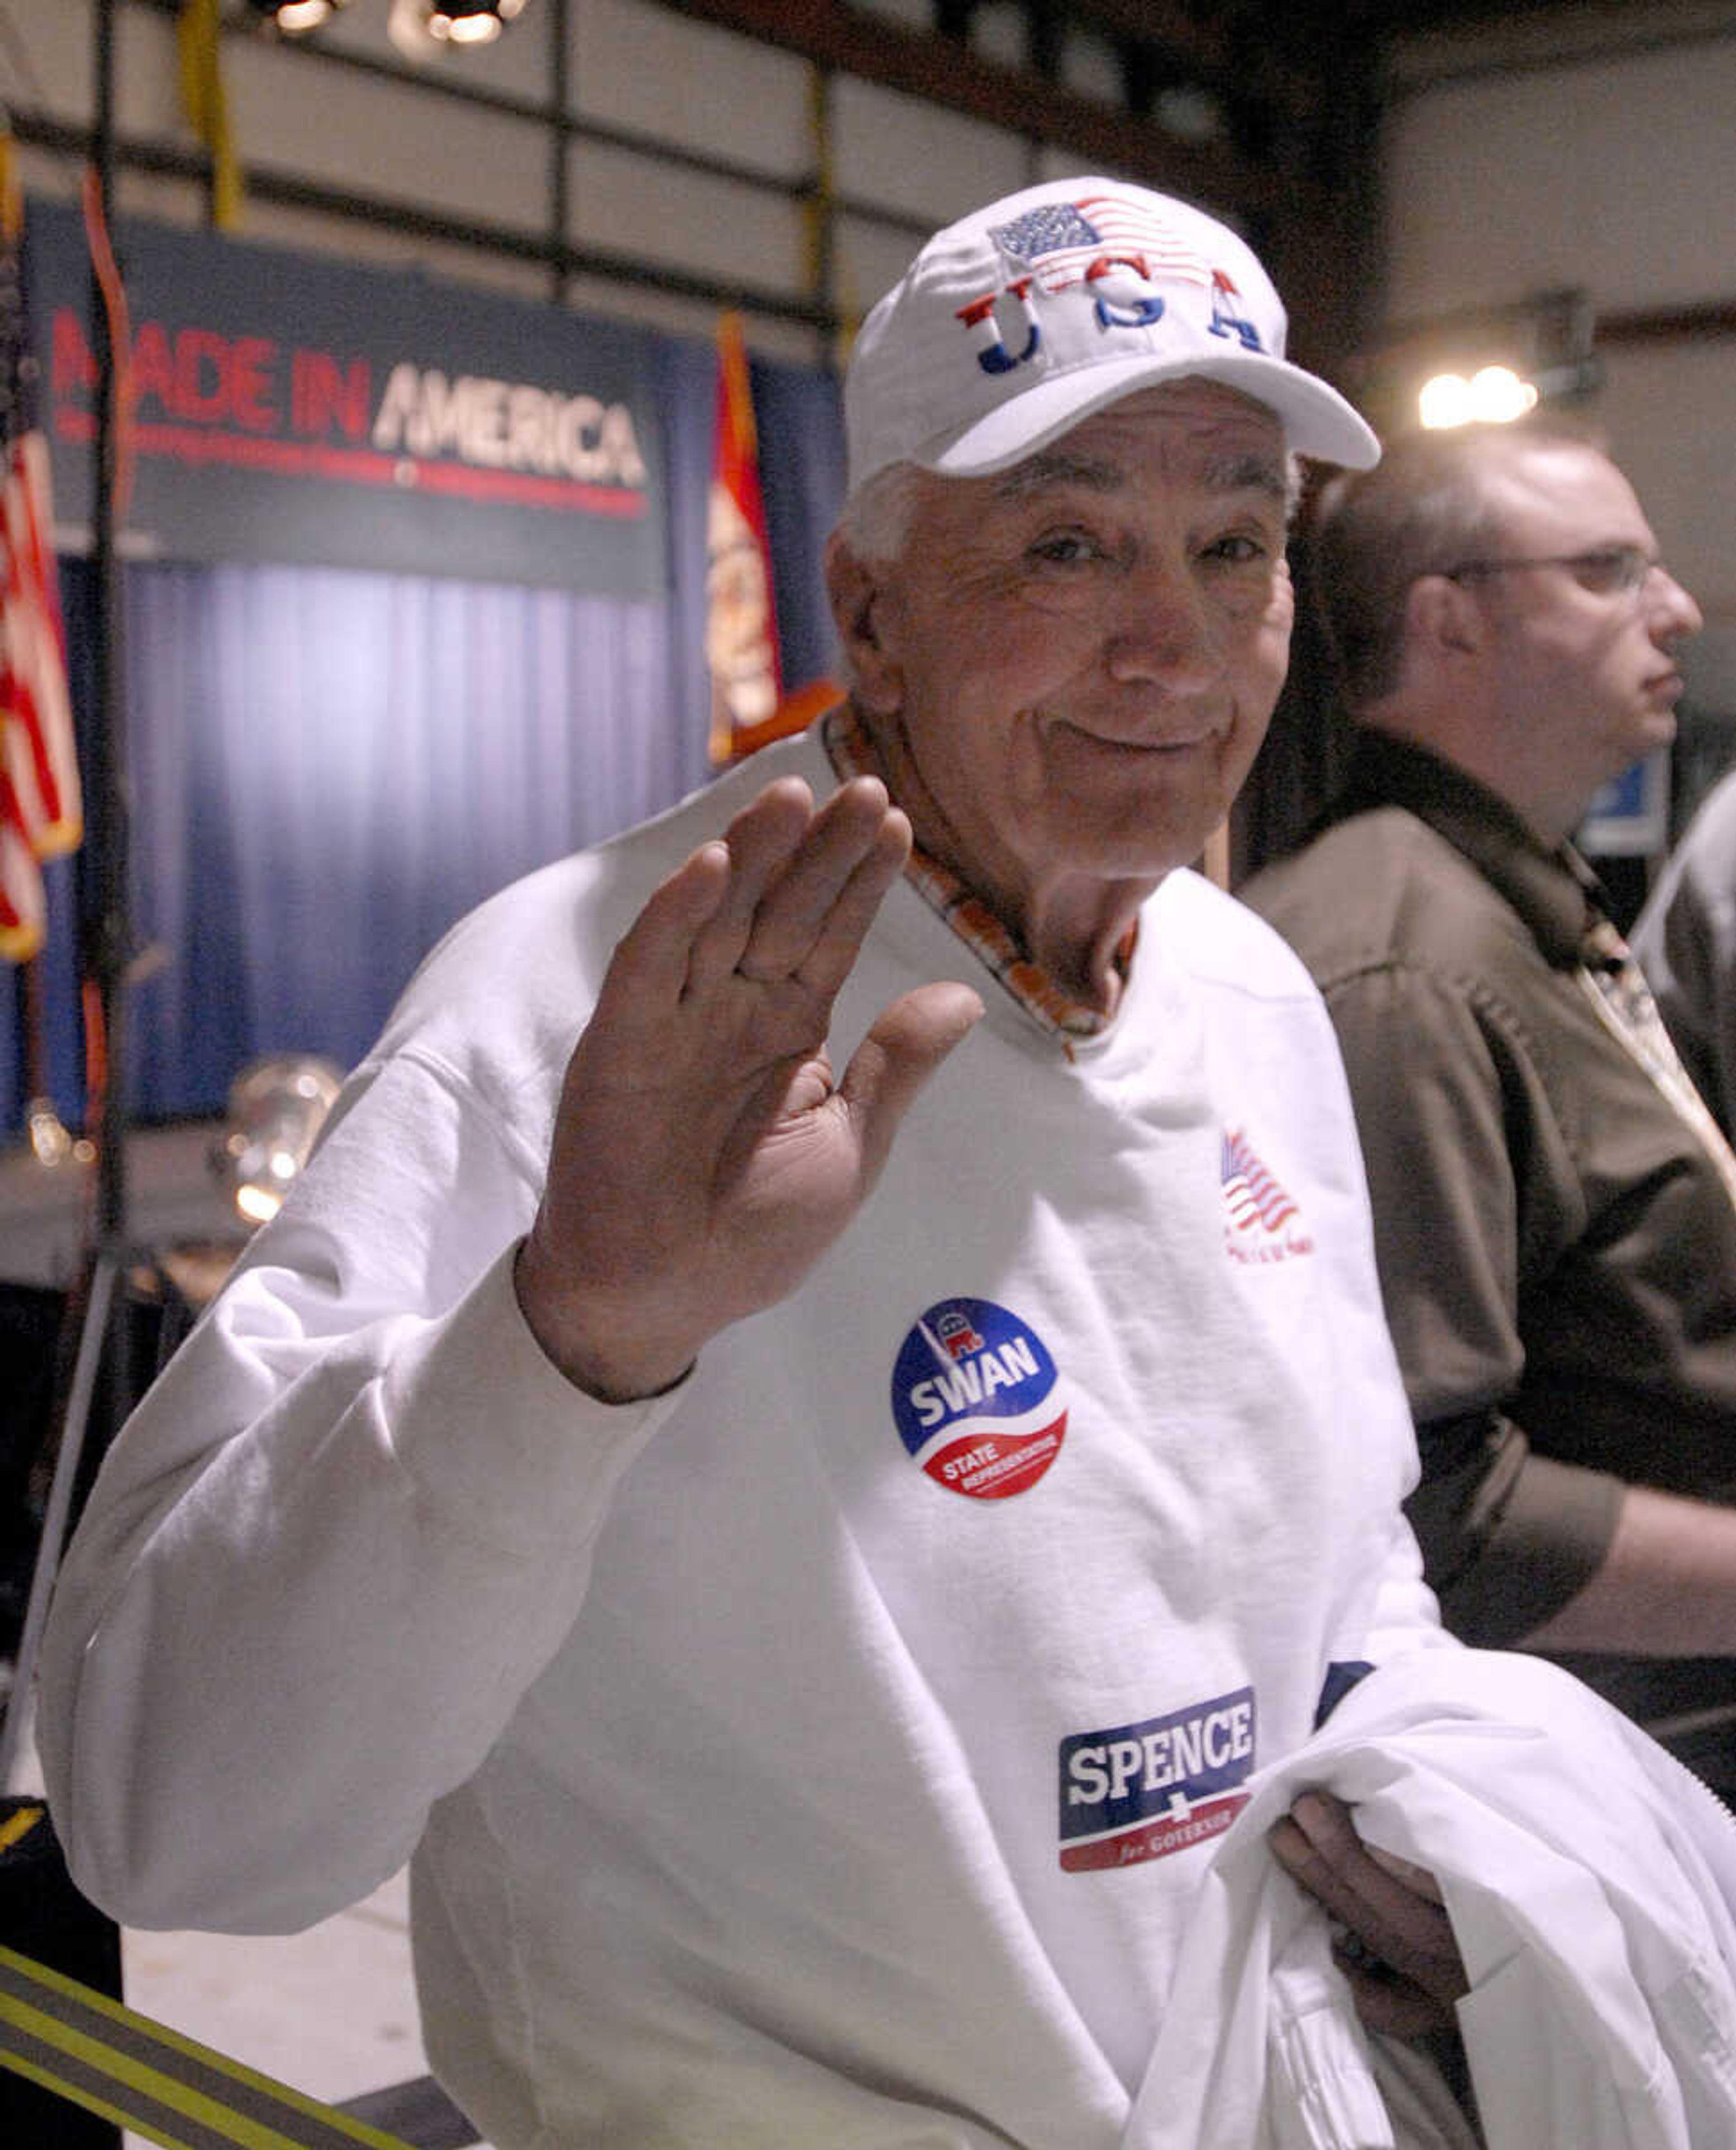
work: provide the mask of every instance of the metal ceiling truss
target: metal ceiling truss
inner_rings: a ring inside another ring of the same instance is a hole
[[[309,37],[285,43],[310,63],[343,68],[545,126],[550,143],[546,219],[540,225],[504,225],[249,161],[245,183],[258,199],[547,265],[552,295],[565,297],[575,277],[600,278],[808,326],[825,356],[850,327],[833,289],[835,221],[843,217],[919,239],[929,225],[835,186],[826,136],[825,86],[844,74],[930,102],[1072,157],[1080,169],[1108,168],[1199,201],[1240,225],[1268,260],[1290,306],[1294,346],[1323,367],[1351,348],[1369,316],[1377,40],[1353,33],[1351,0],[1335,33],[1305,10],[1294,29],[1254,0],[1219,0],[1209,12],[1163,0],[1013,0],[1025,22],[1023,65],[990,60],[968,42],[983,0],[931,0],[931,28],[910,28],[843,0],[659,0],[674,11],[802,57],[817,73],[813,169],[785,177],[569,111],[566,81],[570,0],[542,0],[512,33],[548,38],[549,97],[533,100]],[[753,289],[676,266],[652,264],[571,240],[567,150],[575,140],[598,142],[794,199],[806,209],[811,237],[807,290]],[[1121,98],[1114,103],[1070,89],[1059,78],[1066,33],[1089,28],[1116,53]],[[209,174],[209,160],[180,140],[124,134],[114,147],[119,169],[198,179]],[[13,129],[21,140],[76,154],[88,150],[88,136],[64,116],[13,108]],[[245,0],[228,0],[226,37],[269,35]],[[1166,97],[1188,98],[1196,124],[1184,130],[1163,123]],[[174,18],[180,0],[124,0],[124,4]]]

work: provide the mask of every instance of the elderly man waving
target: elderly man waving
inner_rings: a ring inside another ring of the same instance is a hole
[[[558,2144],[1091,2146],[1123,2141],[1205,1869],[1263,1765],[1293,1753],[1370,1662],[1443,1645],[1401,1509],[1415,1449],[1380,1307],[1349,1101],[1320,1001],[1275,936],[1187,870],[1247,775],[1284,674],[1292,607],[1284,550],[1294,454],[1367,463],[1373,438],[1331,390],[1284,361],[1282,309],[1247,246],[1197,210],[1113,181],[1037,187],[941,233],[864,328],[847,383],[853,483],[827,571],[852,689],[831,715],[658,821],[506,891],[431,956],[339,1105],[312,1168],[116,1446],[69,1562],[53,1626],[44,1725],[58,1819],[83,1885],[133,1924],[294,1926],[336,1910],[413,1858],[416,1960],[435,2067],[499,2150]],[[1428,1882],[1378,1866],[1325,1802],[1302,1798],[1278,1848],[1399,1980],[1357,1972],[1399,2029],[1436,2021],[1464,1977]]]

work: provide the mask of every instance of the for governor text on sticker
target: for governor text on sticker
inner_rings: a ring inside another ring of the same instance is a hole
[[[1070,1736],[1060,1744],[1060,1865],[1067,1872],[1093,1871],[1169,1856],[1224,1834],[1248,1801],[1247,1782],[1254,1767],[1256,1738],[1254,1690],[1245,1687],[1153,1718]]]
[[[1061,1449],[1067,1426],[1066,1395],[1052,1357],[1035,1332],[1011,1310],[986,1300],[957,1296],[930,1307],[908,1332],[894,1365],[891,1397],[893,1418],[908,1452],[938,1485],[970,1498],[1002,1499],[1028,1490],[1046,1473]]]

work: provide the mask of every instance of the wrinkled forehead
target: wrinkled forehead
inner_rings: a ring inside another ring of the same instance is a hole
[[[1213,381],[1189,379],[1143,389],[1086,419],[1046,447],[987,481],[1000,497],[1019,498],[1058,486],[1073,485],[1102,492],[1169,477],[1199,484],[1213,492],[1254,491],[1283,502],[1290,498],[1292,459],[1286,454],[1282,423],[1275,413],[1253,398]]]

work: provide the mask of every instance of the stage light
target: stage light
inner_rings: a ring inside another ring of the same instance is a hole
[[[300,34],[320,26],[347,3],[347,0],[249,0],[254,11],[272,23],[280,31],[287,35]]]
[[[64,1163],[74,1153],[74,1138],[63,1124],[52,1100],[38,1097],[29,1101],[25,1116],[29,1149],[38,1163],[51,1168]]]
[[[341,1071],[329,1061],[310,1055],[282,1055],[266,1057],[245,1068],[230,1088],[225,1136],[213,1152],[212,1161],[240,1217],[250,1225],[265,1222],[276,1214],[293,1180],[305,1163],[315,1138],[341,1086]]]
[[[1492,364],[1481,367],[1468,379],[1451,372],[1430,378],[1418,393],[1418,410],[1421,424],[1427,430],[1446,429],[1472,422],[1500,423],[1514,422],[1536,407],[1540,394],[1537,385],[1505,365]]]
[[[1427,430],[1448,429],[1470,421],[1470,384],[1461,375],[1449,372],[1435,376],[1424,383],[1418,393],[1418,411],[1421,426]]]
[[[506,24],[521,13],[525,0],[428,0],[426,8],[426,27],[430,36],[442,41],[463,44],[482,43],[498,38]]]
[[[387,29],[393,43],[415,57],[426,57],[443,44],[477,44],[492,41],[524,10],[525,0],[393,0]],[[350,0],[246,0],[251,12],[284,35],[296,36],[319,28],[349,3]]]
[[[1379,433],[1400,434],[1418,425],[1431,430],[1473,423],[1511,423],[1522,419],[1539,405],[1588,400],[1602,383],[1602,366],[1595,349],[1595,315],[1588,295],[1581,288],[1564,288],[1391,327],[1350,362],[1346,386]]]

